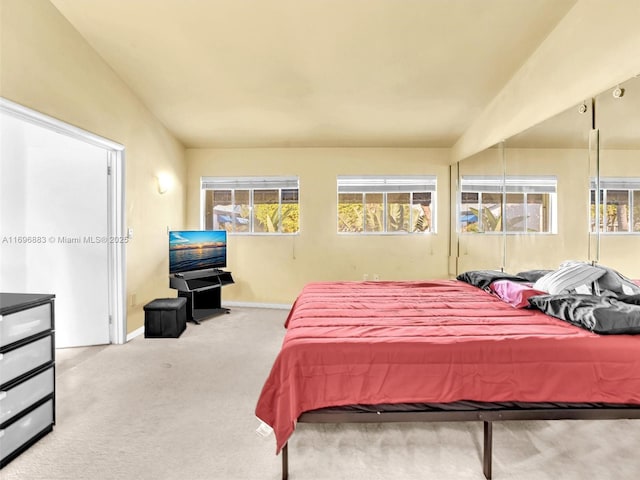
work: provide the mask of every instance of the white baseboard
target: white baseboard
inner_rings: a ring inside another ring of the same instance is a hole
[[[137,329],[127,334],[126,338],[126,342],[128,342],[134,338],[140,335],[144,334],[144,326],[142,326]]]
[[[236,307],[260,308],[279,309],[290,310],[292,306],[291,304],[262,303],[252,302],[230,301],[224,301],[222,306],[227,308]]]

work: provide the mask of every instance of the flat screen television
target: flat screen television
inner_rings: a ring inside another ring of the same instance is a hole
[[[203,231],[169,231],[169,266],[170,274],[181,273],[200,270],[215,269],[226,267],[227,257],[227,232],[224,230],[207,230]]]

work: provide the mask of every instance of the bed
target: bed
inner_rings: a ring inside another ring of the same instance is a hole
[[[319,282],[308,284],[297,298],[285,323],[287,329],[282,346],[257,402],[255,416],[274,429],[277,453],[282,452],[282,479],[288,478],[288,441],[298,422],[484,421],[483,472],[491,479],[492,422],[499,420],[572,418],[640,418],[640,335],[602,335],[531,308],[517,308],[486,289],[486,285],[475,285],[459,280],[429,281],[347,282]]]

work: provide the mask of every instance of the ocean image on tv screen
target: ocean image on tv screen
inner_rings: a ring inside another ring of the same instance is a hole
[[[169,261],[170,273],[175,273],[214,268],[226,267],[226,231],[171,231],[169,235]]]

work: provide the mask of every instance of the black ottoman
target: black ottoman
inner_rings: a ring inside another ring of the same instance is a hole
[[[168,298],[156,299],[144,306],[145,316],[145,338],[175,338],[179,337],[186,327],[186,298],[182,297],[176,298]]]

